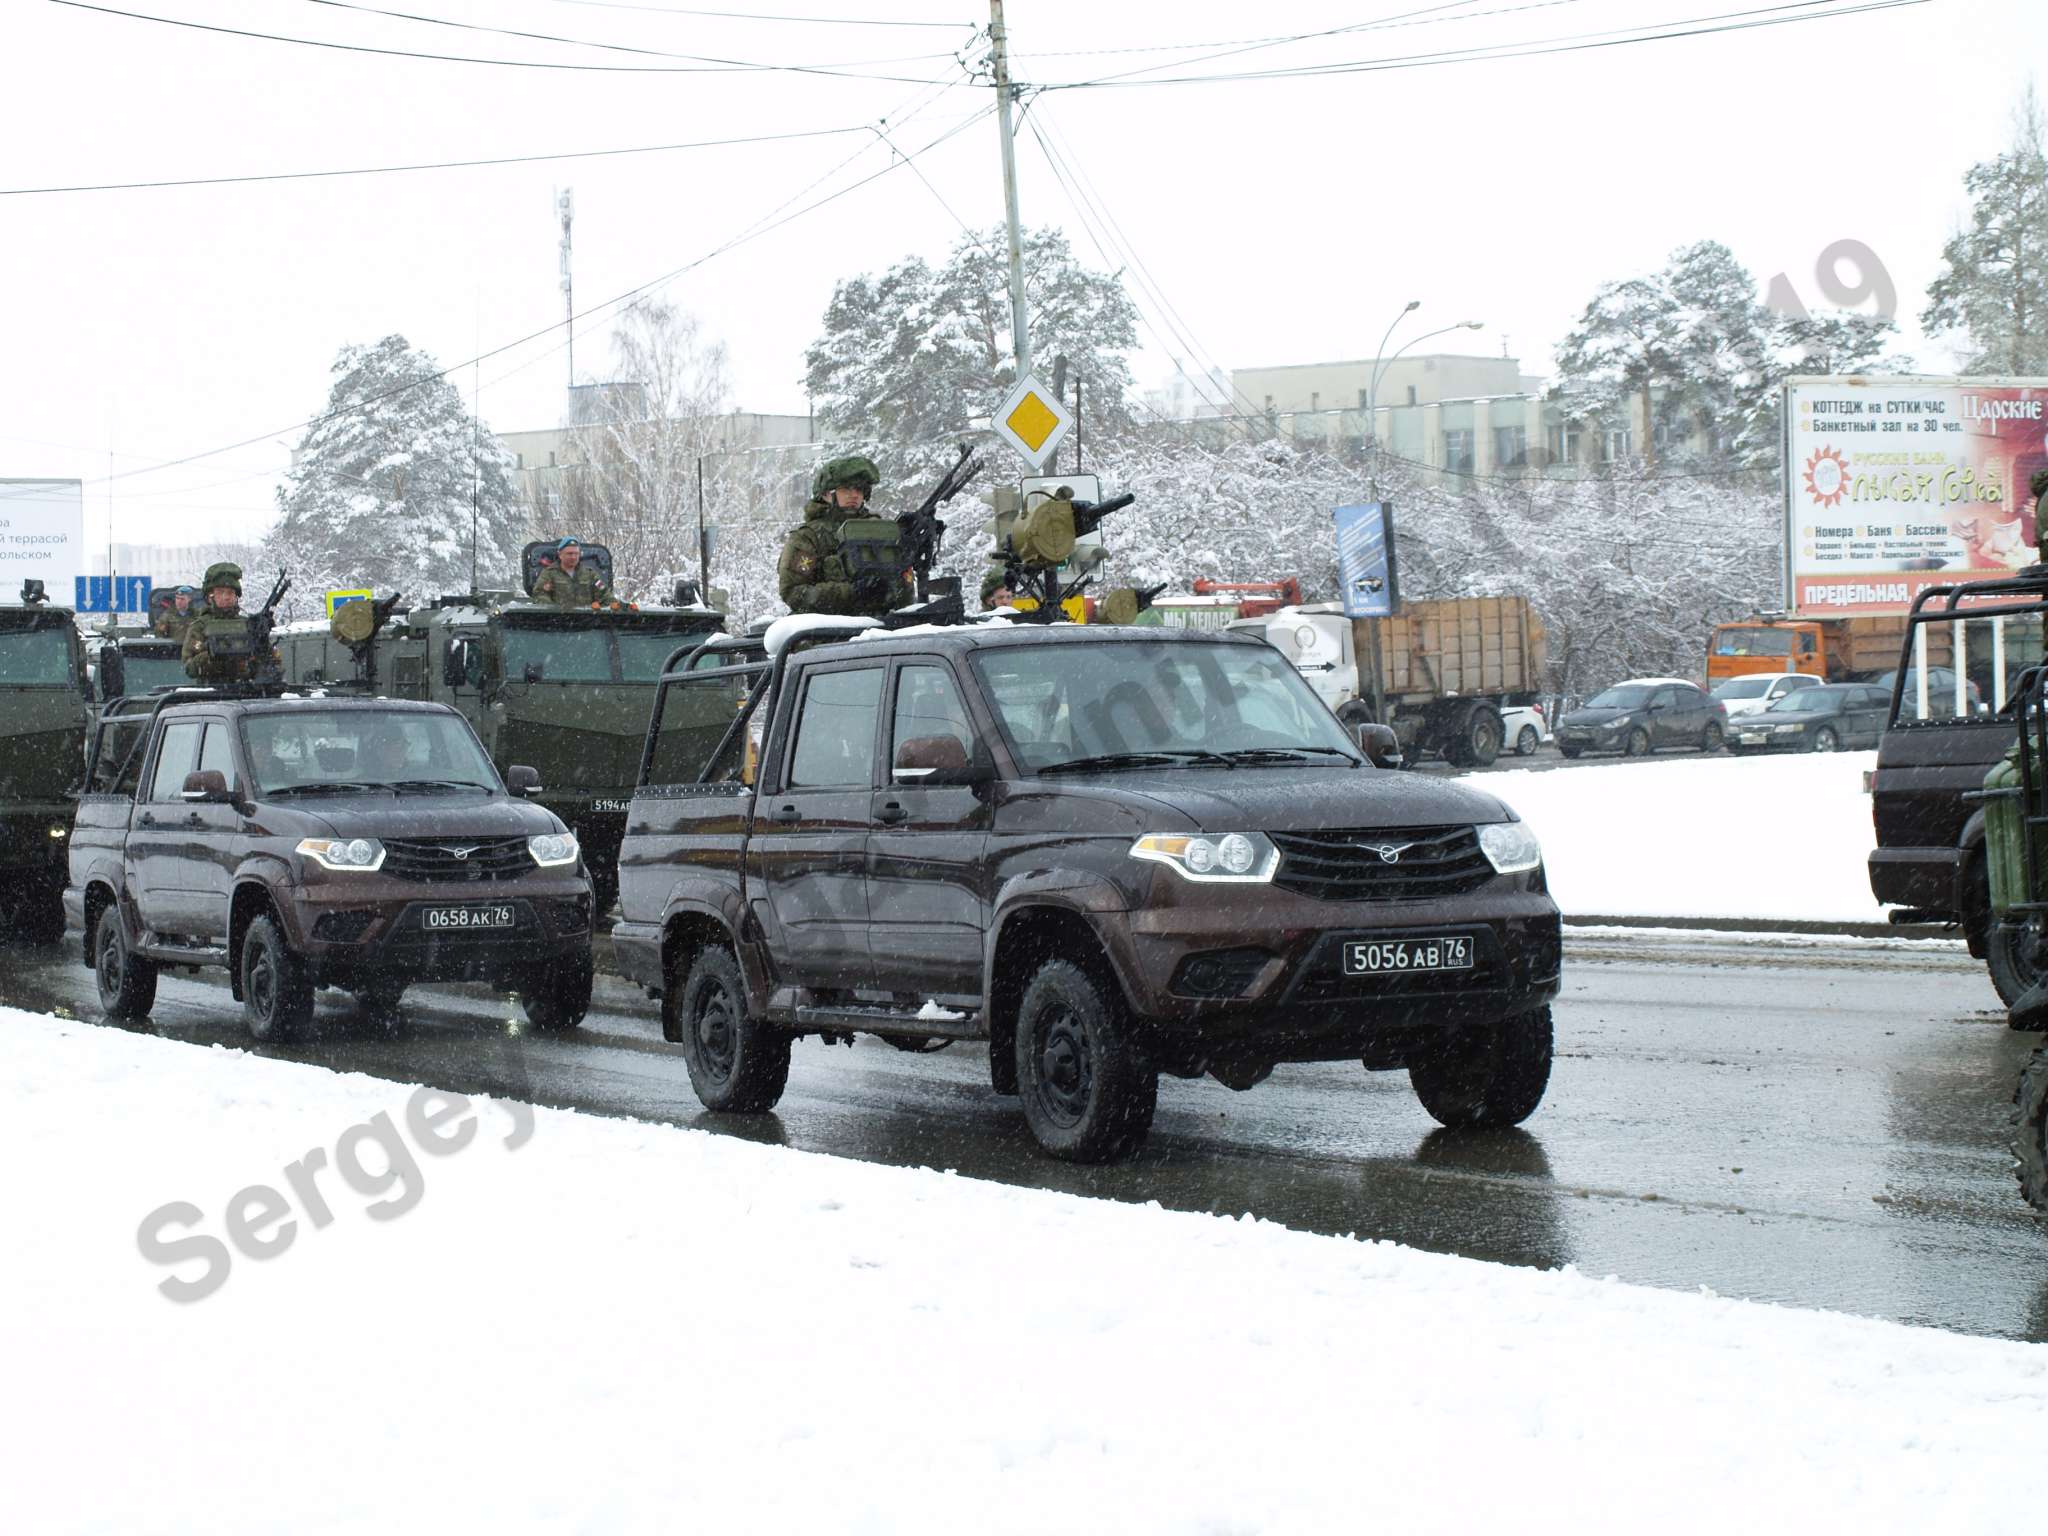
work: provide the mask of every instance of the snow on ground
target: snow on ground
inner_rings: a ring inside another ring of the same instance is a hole
[[[1507,802],[1535,830],[1543,845],[1551,893],[1566,916],[1726,917],[1882,923],[1886,912],[1872,897],[1865,864],[1874,844],[1870,797],[1862,791],[1862,773],[1875,766],[1875,752],[1733,758],[1724,756],[1576,766],[1567,770],[1492,772],[1464,781]]]
[[[455,1105],[395,1083],[0,1010],[0,1160],[9,1171],[11,1229],[0,1284],[0,1480],[10,1530],[239,1531],[1155,1532],[1952,1531],[2006,1529],[2024,1499],[2015,1476],[2048,1426],[2048,1350],[1291,1232],[1273,1225],[1115,1204],[816,1156],[734,1138],[555,1111]],[[197,1206],[199,1231],[219,1241],[231,1197],[259,1185],[283,1192],[288,1214],[239,1196],[251,1240],[283,1248],[260,1262],[237,1254],[213,1295],[174,1304],[157,1287],[208,1265],[146,1263],[137,1230],[169,1201]],[[305,1153],[323,1224],[283,1170]],[[467,1143],[426,1156],[425,1133],[462,1138]]]

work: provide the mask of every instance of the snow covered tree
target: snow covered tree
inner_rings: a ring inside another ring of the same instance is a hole
[[[1576,417],[1603,427],[1630,427],[1646,460],[1657,461],[1659,439],[1670,444],[1665,456],[1757,464],[1776,454],[1774,394],[1778,373],[1771,316],[1760,301],[1754,279],[1723,244],[1702,240],[1675,253],[1662,273],[1602,285],[1557,353],[1560,382],[1554,393]],[[1628,420],[1625,402],[1648,393],[1650,440],[1642,441],[1643,420]]]
[[[265,541],[264,562],[288,568],[303,588],[365,587],[405,593],[417,600],[472,587],[472,537],[477,580],[485,586],[507,583],[517,562],[520,522],[510,459],[492,434],[466,411],[459,393],[432,358],[393,334],[374,344],[344,346],[337,358],[326,411],[308,427],[278,497],[280,517]]]
[[[824,318],[824,334],[807,350],[807,386],[821,428],[860,451],[875,453],[891,481],[905,482],[941,469],[953,454],[945,445],[988,417],[1014,381],[1005,237],[999,229],[963,237],[941,269],[913,256],[879,276],[857,276],[838,285]],[[1089,436],[1112,434],[1127,427],[1131,372],[1123,354],[1136,347],[1136,311],[1117,277],[1091,271],[1079,264],[1060,230],[1027,231],[1023,250],[1034,370],[1049,383],[1053,357],[1068,358],[1068,379],[1082,381]]]
[[[2022,375],[2048,373],[2048,152],[2044,152],[2043,120],[2038,98],[2030,85],[2015,112],[2013,136],[2007,150],[1969,170],[1964,182],[1972,202],[1969,226],[1950,237],[1943,250],[1944,270],[1930,285],[1920,324],[1930,336],[1961,333],[1969,341],[1965,372]]]
[[[535,529],[539,535],[569,533],[607,545],[612,552],[618,596],[630,601],[665,600],[676,576],[697,573],[698,469],[700,460],[732,445],[724,344],[707,341],[696,318],[657,300],[640,298],[627,307],[613,333],[615,385],[598,392],[593,421],[577,425],[557,528]]]
[[[1911,358],[1886,354],[1884,348],[1897,333],[1896,323],[1884,315],[1850,311],[1823,311],[1779,319],[1775,338],[1784,372],[1833,375],[1910,371]]]

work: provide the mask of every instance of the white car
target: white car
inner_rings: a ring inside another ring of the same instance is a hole
[[[1534,755],[1540,745],[1551,742],[1553,738],[1542,708],[1536,705],[1503,707],[1500,711],[1503,726],[1502,747],[1524,757]]]
[[[1729,721],[1761,712],[1796,689],[1824,684],[1825,679],[1816,675],[1800,673],[1755,673],[1725,680],[1713,689],[1711,697],[1723,704]]]

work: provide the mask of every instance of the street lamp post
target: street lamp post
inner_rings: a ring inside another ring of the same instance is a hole
[[[1380,455],[1377,430],[1376,403],[1377,386],[1386,369],[1406,351],[1423,341],[1458,330],[1479,330],[1484,328],[1484,322],[1464,321],[1416,336],[1389,356],[1376,359],[1368,390],[1368,411],[1373,443],[1373,464],[1371,474],[1372,495],[1377,499],[1377,471]],[[1410,301],[1403,315],[1419,306],[1419,301]],[[1387,335],[1390,339],[1394,327],[1390,326]],[[1387,338],[1383,338],[1381,346],[1382,352]],[[1401,317],[1396,316],[1396,326]]]

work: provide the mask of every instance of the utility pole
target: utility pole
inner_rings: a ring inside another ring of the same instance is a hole
[[[1010,296],[1012,312],[1013,346],[1019,380],[1030,371],[1030,361],[1022,255],[1012,113],[1013,88],[1009,79],[1002,0],[990,0],[992,65],[998,100],[999,133],[1005,186]]]
[[[573,189],[562,189],[557,195],[557,208],[561,229],[561,238],[559,247],[560,285],[565,300],[565,332],[568,361],[568,384],[572,391],[575,384],[573,360],[573,333],[574,311],[571,265],[571,228],[573,221]]]

